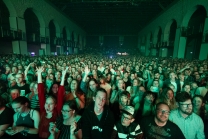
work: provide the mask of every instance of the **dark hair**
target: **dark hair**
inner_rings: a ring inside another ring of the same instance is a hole
[[[101,88],[99,88],[94,95],[94,98],[96,96],[98,92],[102,92],[106,94],[107,96],[107,91],[105,89]]]
[[[201,120],[205,120],[206,115],[205,117],[206,113],[205,104],[204,106],[205,102],[204,98],[200,95],[195,95],[192,99],[192,103],[194,99],[198,97],[199,98],[202,100],[202,106],[200,107],[200,111],[199,116],[203,119]]]
[[[166,87],[165,89],[164,87],[159,97],[160,98],[164,99],[162,100],[166,99],[166,96],[168,91],[172,91],[174,95],[174,91],[169,87]]]
[[[12,101],[12,105],[14,103],[20,103],[22,105],[26,104],[27,102],[29,107],[30,102],[29,99],[23,96],[20,96],[16,98]]]
[[[143,106],[145,102],[145,97],[149,95],[152,95],[154,98],[154,100],[152,104],[154,105],[156,100],[156,96],[157,98],[156,93],[154,93],[150,91],[146,91],[144,94],[140,103],[140,106],[144,107]],[[142,109],[143,109],[144,108],[142,108]]]
[[[160,105],[166,105],[169,109],[170,111],[170,108],[168,104],[164,102],[160,102],[156,104],[156,111],[158,109]]]
[[[35,78],[33,74],[28,73],[27,76],[28,82],[31,83],[36,80],[35,79]]]
[[[53,94],[49,94],[46,98],[46,99],[51,98],[52,98],[56,105],[57,103],[57,97]]]
[[[156,74],[160,74],[159,70],[155,70],[154,72],[154,76]]]
[[[49,91],[50,96],[52,94],[54,94],[52,90],[53,86],[56,84],[57,84],[59,88],[60,84],[56,83],[53,83],[50,88]]]
[[[130,93],[127,91],[123,91],[120,93],[120,97],[123,96],[127,96],[129,98],[130,97]]]
[[[90,82],[93,81],[97,84],[99,84],[97,80],[95,78],[91,78],[88,83],[88,86]]]
[[[204,102],[205,104],[205,102],[204,98],[200,95],[194,95],[192,99],[192,101],[197,97],[201,99],[203,104]]]
[[[156,99],[156,93],[155,93],[151,91],[147,91],[144,93],[143,100],[146,96],[151,95]]]
[[[66,101],[63,105],[65,105],[69,106],[70,109],[75,110],[76,113],[78,110],[78,108],[75,100],[70,100]]]
[[[188,93],[184,91],[181,92],[176,95],[176,101],[179,102],[184,102],[190,99],[191,100],[192,100],[191,95]]]

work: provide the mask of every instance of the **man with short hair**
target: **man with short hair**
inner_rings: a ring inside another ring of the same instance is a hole
[[[163,80],[161,80],[159,71],[157,70],[155,71],[154,72],[154,77],[153,78],[149,78],[147,85],[147,88],[150,88],[153,83],[154,80],[158,80],[159,84],[159,87],[162,88],[163,86]]]
[[[191,96],[186,92],[181,92],[176,95],[176,100],[178,104],[179,108],[172,111],[171,112],[169,118],[169,120],[173,122],[178,125],[181,130],[186,138],[187,139],[205,139],[204,130],[204,125],[202,119],[196,114],[191,111],[193,111],[192,100]]]
[[[121,118],[121,120],[120,120],[115,124],[114,129],[112,134],[111,139],[141,139],[143,134],[142,133],[141,128],[140,130],[140,125],[134,122],[134,119],[135,121],[133,114],[134,116],[134,108],[131,106],[127,106],[121,111],[123,112]]]
[[[168,120],[170,112],[170,108],[169,107],[166,103],[162,102],[158,102],[156,106],[156,113],[154,117],[147,117],[143,118],[140,125],[141,125],[141,130],[142,130],[144,134],[144,138],[147,139],[181,139],[185,139],[185,138],[182,132],[179,127],[175,124]]]
[[[114,118],[112,113],[108,107],[106,106],[105,105],[107,97],[107,93],[105,89],[101,88],[97,90],[93,98],[94,102],[86,108],[82,116],[82,133],[83,139],[110,139],[113,130],[114,122]]]
[[[24,78],[23,74],[18,73],[18,75],[17,73],[15,77],[16,83],[16,85],[11,88],[14,89],[12,88],[17,89],[21,90],[20,91],[20,96],[25,96],[25,95],[30,93],[29,85],[24,82]]]

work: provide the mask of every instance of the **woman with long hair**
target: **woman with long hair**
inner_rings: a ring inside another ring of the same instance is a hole
[[[144,92],[140,91],[140,89],[141,81],[138,79],[134,79],[132,85],[127,87],[126,92],[127,90],[130,94],[130,105],[131,103],[134,107],[135,104],[140,102],[143,97]]]
[[[200,95],[195,95],[192,100],[193,104],[193,112],[201,117],[203,121],[206,119],[206,113],[204,100],[202,96]]]
[[[38,132],[39,128],[40,118],[39,112],[35,110],[30,108],[29,105],[30,102],[29,101],[26,97],[22,96],[18,97],[12,101],[12,108],[14,109],[15,113],[13,117],[13,127],[6,130],[7,134],[11,135],[11,136],[15,135],[15,138],[22,139],[37,139],[38,137]]]
[[[55,122],[57,117],[61,114],[61,110],[63,103],[63,97],[65,92],[64,87],[64,78],[68,69],[67,67],[62,73],[62,79],[59,88],[56,89],[56,95],[52,94],[49,94],[46,99],[46,97],[44,88],[44,84],[42,82],[42,72],[44,71],[43,67],[39,67],[41,68],[37,68],[38,80],[38,94],[40,106],[40,121],[41,123],[39,127],[39,136],[41,139],[45,139],[49,137],[50,134],[48,130],[50,121],[51,122]],[[56,98],[57,96],[57,100]]]
[[[149,116],[154,114],[154,110],[155,100],[156,94],[150,91],[148,91],[145,93],[144,94],[143,98],[141,102],[136,104],[135,107],[135,116],[136,114],[135,118],[137,122],[141,122],[139,121],[144,117]]]
[[[111,97],[110,100],[111,105],[112,104],[116,101],[118,101],[119,97],[121,92],[123,92],[125,88],[125,84],[123,80],[124,79],[119,79],[116,84],[115,90],[114,88],[112,91]]]
[[[99,87],[98,81],[96,79],[92,78],[87,82],[87,78],[89,73],[90,73],[90,70],[86,65],[85,69],[84,76],[81,82],[80,87],[83,92],[84,92],[85,96],[85,107],[90,105],[93,101],[93,97]]]
[[[164,88],[158,99],[157,98],[156,103],[160,102],[164,102],[167,103],[171,110],[175,109],[176,108],[177,108],[176,100],[175,99],[173,90],[171,88],[167,87],[168,88]]]
[[[65,94],[64,99],[66,101],[71,100],[75,100],[78,108],[80,109],[84,108],[85,104],[85,99],[84,95],[81,91],[78,86],[78,84],[77,80],[73,79],[70,84],[70,91],[69,91]]]

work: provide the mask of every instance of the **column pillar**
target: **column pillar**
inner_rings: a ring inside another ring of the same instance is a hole
[[[200,51],[199,56],[199,60],[203,60],[208,58],[208,40],[206,43],[205,38],[206,40],[205,36],[207,35],[208,37],[208,18],[205,19],[204,28],[203,35],[204,39],[203,37],[203,42],[202,42]]]
[[[157,54],[157,52],[156,48],[151,48],[150,53],[151,56],[156,56]]]
[[[27,49],[26,34],[25,20],[23,18],[17,17],[9,17],[10,25],[10,29],[14,31],[14,34],[13,34],[16,39],[16,34],[16,33],[22,35],[20,38],[22,39],[18,40],[17,38],[17,40],[13,40],[12,43],[13,53],[20,54],[26,54],[27,56],[28,52]]]
[[[145,56],[149,56],[150,54],[150,46],[152,43],[151,41],[150,43],[151,33],[149,33],[146,40],[145,52]]]
[[[67,49],[68,54],[72,54],[72,50],[71,41],[71,36],[68,32],[67,36],[67,40],[68,44]]]
[[[180,32],[181,34],[181,29],[179,28],[177,28],[176,31],[174,44],[173,53],[173,58],[177,58],[178,56],[178,52],[180,40],[180,34],[181,36]]]
[[[184,58],[185,53],[186,43],[187,37],[180,37],[179,44],[178,52],[177,53],[177,57],[180,58]]]
[[[83,46],[85,49],[86,45],[86,35],[83,40]]]
[[[79,39],[79,49],[82,50],[83,46],[82,47],[83,43],[82,40],[82,36],[80,34]]]
[[[41,48],[44,52],[44,55],[51,55],[50,44],[50,42],[49,37],[50,39],[49,34],[49,28],[48,27],[44,28],[46,27],[40,27],[40,37],[45,39],[42,41],[41,39]]]
[[[76,33],[74,31],[74,52],[72,53],[77,54],[78,54],[78,49],[77,45],[78,41],[78,37]]]
[[[168,49],[166,48],[160,48],[159,52],[160,50],[160,57],[167,57],[168,55]]]

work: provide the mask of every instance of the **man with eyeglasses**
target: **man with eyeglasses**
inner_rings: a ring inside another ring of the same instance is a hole
[[[202,119],[196,114],[191,111],[193,111],[192,100],[191,96],[186,92],[181,92],[176,95],[176,100],[178,104],[179,107],[171,112],[169,118],[169,120],[173,122],[178,125],[181,130],[186,138],[187,139],[205,139],[204,130],[204,125]]]
[[[141,130],[142,130],[144,134],[144,138],[147,139],[185,139],[184,135],[183,134],[179,127],[175,124],[168,120],[170,112],[170,108],[169,107],[166,103],[162,102],[159,102],[158,104],[157,102],[155,116],[147,117],[143,118],[140,125],[141,125]]]
[[[134,122],[134,119],[135,121],[133,114],[134,116],[134,108],[131,106],[127,106],[121,111],[123,112],[121,118],[121,120],[120,120],[115,124],[113,133],[112,134],[111,139],[142,139],[142,136],[143,134],[140,128],[140,125]]]

